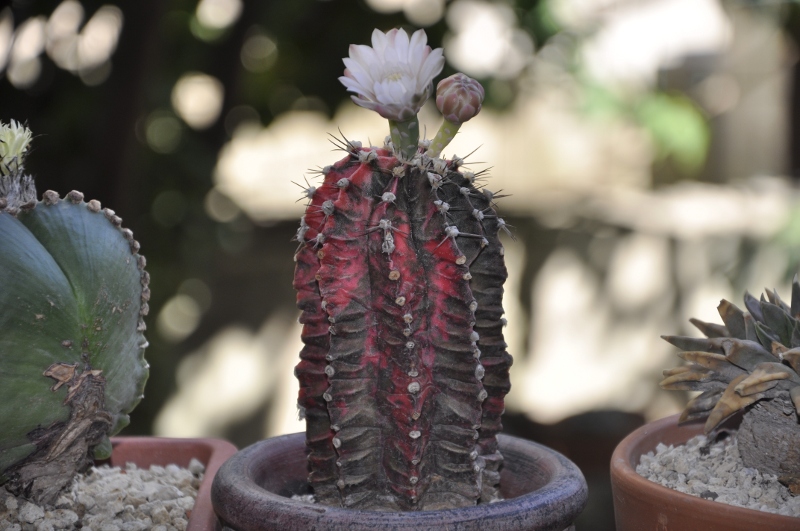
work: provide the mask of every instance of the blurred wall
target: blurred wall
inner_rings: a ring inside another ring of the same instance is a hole
[[[128,433],[225,436],[242,445],[273,434],[302,429],[295,412],[296,383],[290,374],[300,347],[291,281],[296,224],[304,205],[296,199],[315,169],[339,159],[326,138],[329,133],[380,145],[388,129],[380,118],[352,104],[337,80],[350,43],[368,43],[372,28],[425,28],[432,46],[444,46],[449,61],[442,76],[461,70],[480,79],[488,91],[485,107],[447,151],[464,156],[473,171],[487,171],[487,187],[508,196],[498,202],[515,239],[506,242],[510,276],[506,290],[507,338],[516,360],[508,411],[546,424],[596,410],[617,410],[657,417],[677,410],[686,398],[657,390],[660,370],[677,362],[660,334],[685,332],[689,316],[711,320],[720,297],[739,302],[743,291],[774,287],[784,292],[797,265],[797,194],[791,172],[796,53],[793,36],[794,5],[710,0],[507,0],[268,0],[144,0],[132,3],[85,0],[15,0],[0,12],[0,120],[25,120],[37,135],[28,165],[42,191],[79,189],[117,211],[141,243],[153,281],[148,337],[152,377]],[[428,132],[438,127],[438,113],[429,104],[421,115]]]

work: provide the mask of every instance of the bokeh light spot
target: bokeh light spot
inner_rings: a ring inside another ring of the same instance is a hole
[[[214,187],[208,193],[205,198],[204,204],[205,210],[209,217],[216,221],[225,223],[233,221],[239,215],[241,211],[237,205],[229,198]]]
[[[206,129],[214,123],[219,117],[222,107],[224,92],[223,84],[217,78],[201,73],[186,73],[178,80],[173,88],[171,98],[172,105],[177,114],[192,128],[198,130]]]
[[[122,11],[115,6],[104,5],[90,18],[81,32],[78,48],[81,69],[92,69],[108,61],[116,48],[123,23]]]
[[[166,302],[158,316],[157,321],[157,329],[162,338],[169,342],[176,343],[181,341],[195,331],[200,321],[201,315],[201,308],[195,299],[188,295],[184,294],[177,294]]]
[[[239,17],[241,13],[243,5],[241,0],[201,0],[198,4],[196,11],[196,17],[199,23],[208,28],[216,30],[221,30],[226,28],[233,24]]]
[[[403,10],[406,17],[410,22],[418,26],[427,27],[432,25],[439,21],[444,16],[445,4],[444,0],[408,0],[405,4]]]
[[[198,305],[199,308],[204,312],[211,308],[212,294],[210,289],[206,283],[199,279],[195,278],[190,278],[181,283],[177,293],[190,296]]]
[[[168,190],[158,194],[154,200],[151,207],[151,216],[161,225],[168,228],[178,225],[185,217],[187,209],[187,203],[186,199],[182,193],[176,190]]]
[[[37,16],[24,21],[17,29],[13,38],[13,42],[10,53],[10,62],[7,74],[10,82],[17,88],[27,88],[35,84],[41,72],[41,64],[39,57],[45,46],[45,17]]]
[[[0,70],[4,69],[8,62],[12,45],[14,28],[13,20],[13,16],[10,8],[5,8],[0,14]]]
[[[182,135],[182,130],[181,125],[177,118],[170,113],[162,111],[156,111],[147,118],[145,125],[145,139],[148,146],[154,151],[158,153],[166,154],[174,152],[177,148],[180,142]]]
[[[366,3],[370,8],[379,13],[386,14],[397,12],[402,10],[406,0],[366,0]]]
[[[517,20],[513,11],[509,6],[474,0],[458,0],[450,6],[447,16],[447,23],[454,33],[447,38],[445,44],[448,54],[448,61],[466,73],[478,77],[493,76],[506,79],[516,76],[531,60],[534,47],[531,37],[524,31],[516,27]]]
[[[271,68],[276,62],[278,58],[278,48],[275,42],[265,34],[259,32],[247,38],[242,47],[240,56],[242,64],[248,71],[256,73],[264,72]]]

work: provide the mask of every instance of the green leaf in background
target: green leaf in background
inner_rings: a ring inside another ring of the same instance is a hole
[[[675,161],[682,171],[691,174],[698,172],[705,162],[710,140],[710,133],[705,118],[698,108],[685,96],[660,93],[652,93],[645,96],[640,102],[635,111],[640,122],[650,133],[657,151],[657,157],[661,159],[670,158]]]

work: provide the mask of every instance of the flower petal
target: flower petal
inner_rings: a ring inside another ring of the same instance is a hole
[[[370,90],[375,81],[371,76],[369,72],[362,67],[362,65],[348,58],[343,59],[346,68],[345,75],[355,80],[367,90]]]
[[[408,63],[409,53],[409,38],[407,34],[404,30],[400,29],[395,36],[394,41],[394,47],[397,56],[401,62]]]
[[[412,59],[412,55],[425,49],[426,47],[429,51],[431,48],[426,46],[427,42],[427,37],[423,29],[418,29],[412,36],[410,41],[409,50],[409,54],[408,58],[409,62],[413,64],[418,56],[415,55],[415,59]]]
[[[365,95],[370,91],[365,90],[363,86],[353,79],[346,76],[342,76],[338,78],[341,83],[345,86],[348,91],[354,92],[358,94]]]
[[[442,71],[445,61],[443,56],[443,52],[441,48],[437,48],[430,53],[421,66],[418,72],[418,78],[420,82],[425,81],[425,85],[431,83],[434,77],[435,77]]]
[[[350,45],[348,58],[343,59],[346,68],[343,76],[339,78],[348,91],[357,94],[351,98],[356,104],[374,110],[386,118],[397,120],[407,120],[413,117],[431,94],[433,78],[441,72],[444,64],[442,49],[431,50],[427,43],[427,37],[422,29],[417,31],[410,37],[404,29],[393,29],[385,33],[375,29],[372,34],[372,47],[361,45]]]

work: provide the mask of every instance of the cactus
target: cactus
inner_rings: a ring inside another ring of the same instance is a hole
[[[797,419],[800,408],[800,284],[795,276],[792,286],[791,305],[785,304],[775,292],[768,290],[759,300],[746,292],[744,299],[746,311],[725,300],[717,307],[724,325],[708,323],[695,319],[690,320],[707,338],[667,336],[663,338],[684,351],[678,354],[687,364],[665,371],[661,387],[668,390],[700,391],[687,405],[680,418],[680,423],[705,418],[705,433],[714,434],[725,428],[725,421],[738,413],[743,413],[737,434],[739,451],[745,466],[775,475],[800,494],[800,424]]]
[[[309,482],[319,503],[365,510],[429,510],[461,507],[499,499],[499,469],[503,461],[497,445],[511,362],[503,337],[502,292],[507,273],[497,232],[508,229],[493,207],[494,195],[475,186],[476,175],[459,169],[464,161],[454,155],[449,161],[438,158],[427,140],[416,141],[416,113],[428,94],[431,80],[442,68],[441,50],[429,50],[421,29],[410,38],[400,29],[384,34],[375,30],[372,50],[352,46],[343,83],[359,95],[353,99],[389,118],[391,134],[383,148],[366,147],[343,138],[338,145],[348,155],[320,171],[324,182],[303,192],[310,199],[296,236],[298,242],[294,285],[301,314],[303,349],[295,373],[300,383],[298,406],[307,423]],[[368,74],[376,86],[389,82],[386,94],[399,94],[405,82],[407,101],[381,102],[381,90],[374,94],[352,79],[365,81]],[[372,66],[383,70],[384,81],[352,57],[373,57]],[[477,113],[478,108],[465,105],[456,127]],[[428,81],[402,79],[405,71],[424,72]],[[399,50],[423,63],[407,65]]]
[[[149,293],[145,261],[130,230],[121,228],[121,219],[95,201],[84,202],[82,194],[74,190],[61,199],[57,193],[48,190],[38,202],[32,178],[24,173],[23,160],[31,132],[14,122],[9,125],[0,124],[0,141],[3,148],[0,169],[0,364],[0,480],[10,492],[44,504],[53,503],[62,489],[70,485],[75,473],[90,466],[93,458],[109,457],[111,447],[108,437],[129,423],[128,415],[141,398],[149,369],[142,355],[146,346],[143,317],[147,314]]]

